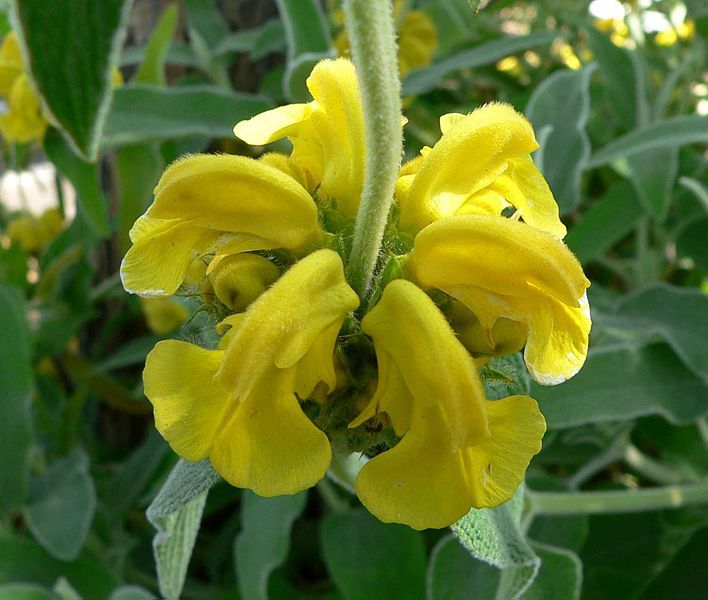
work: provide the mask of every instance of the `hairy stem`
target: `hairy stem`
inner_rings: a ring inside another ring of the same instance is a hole
[[[390,2],[386,0],[344,0],[344,10],[353,59],[356,66],[365,123],[366,156],[364,185],[355,225],[352,250],[347,267],[347,279],[364,301],[370,290],[392,201],[395,183],[401,160],[402,143],[400,84],[397,65],[395,31]]]

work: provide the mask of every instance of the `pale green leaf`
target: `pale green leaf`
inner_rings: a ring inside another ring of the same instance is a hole
[[[269,599],[268,582],[270,574],[283,563],[287,556],[290,545],[290,536],[293,523],[304,510],[308,494],[304,491],[296,495],[263,498],[245,490],[242,496],[242,531],[236,539],[234,548],[235,564],[240,593],[245,600],[265,600]]]
[[[696,115],[686,115],[663,120],[633,131],[609,143],[604,147],[594,152],[587,163],[585,168],[590,169],[605,165],[619,158],[633,155],[644,150],[697,143],[703,143],[708,141],[708,117]]]
[[[135,77],[136,83],[151,84],[158,86],[166,86],[166,81],[164,69],[168,51],[177,29],[178,21],[178,9],[176,3],[167,6],[164,10],[157,25],[151,34],[145,49],[143,60]]]
[[[106,125],[102,142],[104,146],[135,144],[149,141],[192,136],[219,137],[232,138],[234,124],[272,107],[264,98],[252,95],[225,91],[209,86],[194,86],[168,89],[151,86],[126,86],[117,90]]]
[[[534,155],[534,160],[547,180],[560,209],[561,214],[566,214],[579,205],[581,198],[580,179],[590,154],[590,143],[585,129],[590,107],[589,82],[595,66],[591,65],[577,71],[569,70],[557,71],[545,79],[534,90],[526,107],[525,113],[541,138],[540,131],[547,130],[540,147]]]
[[[580,596],[582,580],[582,563],[576,554],[572,551],[535,542],[531,542],[531,546],[541,560],[540,568],[534,581],[523,596],[523,600],[578,600]]]
[[[0,600],[57,600],[52,592],[45,588],[31,583],[5,583],[0,586]]]
[[[403,82],[403,96],[417,96],[432,90],[439,85],[444,78],[462,69],[470,69],[493,64],[508,56],[550,43],[561,35],[557,32],[549,31],[541,31],[524,36],[512,37],[505,37],[489,41],[451,55],[427,67],[412,71]]]
[[[627,163],[629,168],[631,181],[642,203],[645,213],[661,223],[665,220],[673,197],[673,190],[678,169],[678,147],[654,148],[642,151],[627,157]]]
[[[545,387],[533,384],[531,396],[538,400],[550,429],[561,429],[591,423],[629,420],[648,415],[660,415],[675,424],[687,424],[707,413],[708,405],[705,401],[707,389],[705,383],[687,368],[666,344],[654,344],[640,349],[606,347],[590,353],[585,365],[578,374],[568,381],[555,387]]]

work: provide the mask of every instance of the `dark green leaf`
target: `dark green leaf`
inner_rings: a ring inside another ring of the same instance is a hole
[[[582,565],[576,554],[568,550],[533,542],[531,546],[541,560],[541,565],[535,580],[523,596],[524,600],[577,600],[580,596],[582,577]]]
[[[82,556],[71,562],[63,562],[52,557],[40,546],[31,540],[17,537],[12,537],[5,533],[0,534],[0,582],[29,581],[51,588],[61,575],[86,599],[99,599],[107,598],[111,590],[119,584],[118,577],[92,559]]]
[[[467,600],[471,598],[488,599],[495,599],[500,580],[500,571],[486,563],[475,558],[469,553],[455,537],[450,535],[440,540],[433,550],[429,563],[427,579],[428,595],[429,600]]]
[[[262,498],[246,490],[242,496],[242,531],[236,539],[234,548],[235,564],[240,593],[244,600],[265,600],[269,599],[268,584],[270,573],[283,563],[287,556],[290,545],[290,536],[293,523],[304,510],[307,498],[306,492],[290,496],[281,496],[270,498]]]
[[[30,339],[24,299],[17,289],[0,283],[0,329],[3,341],[0,345],[0,510],[4,511],[21,506],[27,497],[29,481],[29,457],[32,439],[30,414],[34,385],[31,363]]]
[[[647,215],[660,222],[664,222],[673,197],[673,190],[678,169],[678,148],[651,148],[626,157],[632,183],[641,201]]]
[[[570,248],[585,265],[601,256],[632,231],[643,215],[643,209],[637,198],[636,194],[628,182],[624,181],[615,185],[588,210],[583,214],[579,222],[572,227],[565,241]]]
[[[581,199],[580,178],[590,154],[590,143],[585,130],[590,107],[589,84],[594,65],[577,71],[567,70],[555,72],[538,85],[532,94],[526,107],[525,114],[532,123],[539,138],[540,147],[533,159],[547,180],[559,206],[561,214],[565,214],[577,207]]]
[[[84,543],[95,511],[96,499],[94,484],[88,472],[88,457],[81,451],[75,451],[66,457],[56,462],[40,476],[31,481],[29,502],[23,511],[30,530],[34,536],[51,555],[60,560],[69,561],[77,557]]]
[[[659,414],[673,423],[686,424],[705,414],[708,409],[705,383],[688,369],[683,364],[666,344],[655,344],[637,350],[625,348],[604,348],[591,352],[585,365],[579,373],[567,382],[555,387],[544,387],[533,384],[531,396],[537,399],[550,429],[561,429],[588,423],[628,420],[644,415]]]
[[[708,243],[706,243],[706,231],[708,231],[708,218],[704,218],[693,222],[687,225],[678,236],[676,240],[676,245],[679,256],[686,257],[690,257],[701,270],[708,273]]]
[[[37,585],[28,583],[7,583],[0,586],[0,600],[55,600],[55,595],[47,589]]]
[[[118,588],[112,592],[108,600],[156,600],[156,597],[150,592],[141,587],[133,585],[126,585]]]
[[[15,0],[17,17],[28,54],[30,68],[37,86],[55,120],[59,124],[74,148],[89,160],[95,160],[104,119],[111,99],[113,66],[125,35],[125,24],[131,3],[129,0],[53,0],[49,3],[42,0]]]
[[[704,142],[708,141],[708,119],[698,115],[686,115],[663,120],[634,131],[614,140],[599,150],[595,151],[587,163],[585,168],[590,169],[607,164],[621,157],[630,156],[644,150]]]
[[[268,104],[262,97],[223,91],[213,87],[199,86],[166,89],[147,86],[126,86],[116,91],[104,132],[103,145],[108,146],[142,143],[148,141],[193,136],[222,137],[231,138],[234,124],[270,108]]]
[[[499,38],[449,56],[427,67],[413,71],[403,80],[403,96],[410,96],[420,95],[432,90],[447,76],[462,69],[471,69],[492,64],[510,55],[550,43],[560,35],[558,32],[543,31],[529,34],[525,36]]]
[[[165,8],[156,27],[153,31],[146,46],[143,61],[135,77],[135,81],[139,83],[166,86],[164,69],[168,51],[177,28],[178,20],[178,14],[177,3],[169,5]]]
[[[402,525],[383,524],[363,509],[331,515],[324,520],[321,531],[323,557],[330,574],[343,598],[347,600],[368,600],[372,598],[379,600],[406,598],[412,600],[425,597],[425,550],[420,533]]]

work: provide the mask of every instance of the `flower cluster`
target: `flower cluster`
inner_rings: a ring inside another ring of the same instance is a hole
[[[533,398],[519,395],[488,401],[477,369],[486,358],[523,350],[531,377],[543,384],[556,384],[575,374],[586,357],[590,318],[585,292],[589,284],[577,260],[561,241],[566,232],[548,186],[529,156],[538,147],[530,124],[509,105],[489,104],[468,114],[448,114],[441,118],[442,139],[402,167],[395,192],[396,203],[386,235],[376,287],[362,301],[345,280],[348,243],[363,184],[365,155],[364,127],[355,71],[348,59],[319,62],[307,82],[314,101],[276,108],[235,126],[236,136],[257,147],[285,137],[293,143],[292,155],[266,154],[259,159],[222,155],[192,155],[171,164],[157,184],[154,203],[134,225],[121,273],[126,290],[145,296],[169,296],[181,289],[196,290],[217,316],[218,347],[207,349],[182,341],[163,341],[149,354],[144,374],[145,392],[154,407],[157,428],[178,454],[192,462],[208,457],[216,470],[232,484],[266,496],[295,493],[320,481],[330,465],[333,451],[365,451],[370,458],[356,478],[356,490],[363,504],[381,520],[423,528],[448,526],[474,507],[493,507],[509,499],[523,478],[531,457],[539,451],[546,424]]]

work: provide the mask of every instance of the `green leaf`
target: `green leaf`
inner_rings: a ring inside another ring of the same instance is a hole
[[[590,108],[589,81],[595,66],[591,65],[577,71],[567,70],[557,71],[542,81],[533,92],[526,107],[525,113],[533,125],[539,138],[540,146],[533,159],[547,180],[560,209],[561,214],[566,214],[579,205],[581,199],[580,178],[591,152],[589,139],[585,130]]]
[[[112,70],[125,34],[125,26],[131,2],[127,0],[53,0],[49,3],[42,0],[15,0],[16,12],[29,61],[30,68],[37,87],[54,119],[61,127],[72,146],[86,159],[92,161],[96,159],[101,131],[111,98],[112,88]]]
[[[139,586],[133,585],[125,585],[113,590],[108,600],[156,600],[156,597],[150,592]]]
[[[380,600],[404,598],[408,600],[425,597],[425,551],[421,534],[405,526],[382,523],[363,509],[356,509],[349,512],[329,515],[322,523],[321,538],[323,556],[329,572],[344,600],[368,600],[374,598]]]
[[[706,384],[685,366],[666,344],[653,344],[640,349],[605,347],[590,353],[585,365],[578,374],[568,381],[555,387],[545,387],[533,384],[531,396],[537,399],[550,429],[561,429],[589,423],[630,420],[645,415],[658,414],[675,424],[687,424],[705,414],[708,409],[705,402]]]
[[[562,34],[554,31],[543,31],[532,33],[525,36],[504,37],[483,43],[471,48],[446,57],[430,66],[412,71],[403,82],[403,96],[415,96],[424,94],[434,89],[447,76],[462,69],[471,69],[492,64],[508,56],[550,43]]]
[[[306,492],[290,496],[280,496],[269,498],[263,498],[245,490],[242,496],[242,530],[236,539],[234,547],[235,565],[240,594],[246,600],[265,600],[269,599],[268,584],[270,574],[284,562],[289,550],[292,525],[304,510],[307,498]]]
[[[152,191],[158,180],[164,166],[163,160],[157,148],[149,144],[137,144],[121,147],[116,154],[116,170],[119,193],[118,226],[121,252],[126,253],[130,246],[129,231],[135,222],[146,210],[152,198]]]
[[[26,315],[26,307],[24,299],[18,289],[0,283],[0,328],[4,342],[0,344],[0,510],[4,511],[22,506],[27,496],[29,483],[29,458],[32,440],[31,425],[31,407],[34,390],[34,384],[31,362],[30,338]]]
[[[156,27],[151,34],[145,49],[143,61],[135,77],[136,83],[151,84],[162,87],[166,86],[166,81],[164,69],[168,51],[177,29],[178,21],[178,8],[176,3],[170,5],[165,8]]]
[[[144,363],[147,355],[161,338],[154,335],[148,335],[139,337],[133,339],[117,349],[104,360],[96,364],[96,369],[105,372],[130,366],[140,365]]]
[[[636,53],[617,46],[604,34],[590,26],[587,31],[594,60],[598,63],[605,85],[603,89],[614,109],[623,129],[631,130],[645,122],[648,116],[648,104],[646,94],[646,84],[643,71],[637,62]]]
[[[673,190],[678,170],[678,148],[654,148],[642,151],[626,158],[632,183],[642,203],[645,213],[659,222],[663,222],[667,215],[673,196]]]
[[[706,342],[708,338],[708,295],[700,291],[688,288],[681,288],[667,284],[656,284],[628,296],[623,297],[617,308],[618,326],[624,329],[640,330],[646,333],[651,332],[663,338],[681,358],[687,366],[708,383],[708,353],[706,353]]]
[[[530,378],[526,369],[523,358],[520,352],[502,357],[494,357],[481,369],[481,373],[486,397],[491,400],[500,399],[512,395],[522,394],[527,395],[530,389]]]
[[[271,53],[285,52],[287,46],[284,27],[282,21],[275,19],[269,21],[264,24],[251,50],[251,57],[255,60],[259,60]]]
[[[528,535],[534,541],[542,544],[566,549],[576,552],[581,549],[588,535],[588,517],[584,515],[566,515],[560,516],[540,515],[535,517],[528,531]]]
[[[595,202],[590,209],[584,212],[580,219],[570,230],[565,242],[577,256],[584,265],[600,257],[633,230],[643,215],[642,205],[638,201],[636,193],[628,182],[622,181],[612,186],[607,193]]]
[[[702,143],[708,141],[708,120],[703,116],[693,115],[675,117],[663,120],[634,131],[614,140],[601,149],[594,152],[586,165],[587,170],[608,164],[618,158],[633,155],[644,150],[669,147],[695,143]]]
[[[690,190],[702,205],[706,212],[708,212],[708,188],[699,181],[689,177],[680,177],[679,182],[684,188]]]
[[[476,558],[501,570],[501,578],[496,598],[519,598],[534,580],[539,568],[540,561],[526,540],[520,525],[523,503],[524,489],[522,484],[509,501],[493,509],[474,509],[452,526],[452,531],[468,551]]]
[[[305,82],[315,64],[325,58],[333,58],[332,41],[326,19],[320,4],[317,0],[276,0],[285,31],[285,37],[287,44],[287,63],[283,81],[283,90],[286,97],[293,101],[309,101],[309,95]]]
[[[689,224],[681,231],[676,240],[676,246],[678,255],[684,257],[690,257],[701,270],[708,273],[708,244],[706,244],[705,233],[708,229],[708,218],[704,218],[693,222]]]
[[[272,107],[264,98],[248,94],[229,92],[208,86],[194,86],[168,89],[149,86],[124,86],[117,91],[107,120],[102,143],[107,147],[119,145],[133,144],[156,140],[193,136],[220,137],[232,138],[234,124]]]
[[[195,463],[180,460],[173,470],[162,488],[147,510],[146,516],[150,522],[158,531],[153,540],[153,548],[157,569],[160,591],[163,596],[169,599],[179,598],[183,586],[209,488],[220,478],[210,465],[209,460],[205,460]]]
[[[107,598],[111,590],[120,584],[118,577],[92,559],[82,556],[71,562],[59,561],[47,553],[40,545],[28,539],[10,536],[6,533],[0,533],[0,582],[29,581],[44,586],[51,587],[59,577],[65,577],[84,599],[92,599]]]
[[[37,540],[51,555],[60,560],[71,561],[77,557],[86,538],[96,508],[96,497],[94,485],[88,471],[88,459],[84,452],[77,450],[52,465],[40,476],[31,481],[29,501],[23,510],[29,529]]]
[[[531,542],[531,546],[541,560],[541,565],[535,580],[523,596],[524,600],[576,600],[580,598],[582,578],[582,564],[575,553],[568,550],[533,542]]]
[[[34,584],[26,583],[7,583],[0,586],[0,600],[55,600],[54,594],[46,588]]]
[[[97,236],[106,237],[110,232],[110,223],[108,211],[108,204],[100,189],[99,168],[97,164],[88,163],[74,154],[65,141],[55,130],[48,130],[44,140],[44,148],[49,158],[54,164],[59,172],[71,182],[76,191],[79,213]]]
[[[428,568],[427,582],[428,596],[429,600],[468,600],[472,598],[487,599],[491,600],[497,598],[497,590],[499,586],[501,572],[488,564],[473,557],[453,535],[448,535],[440,540],[432,551]]]

